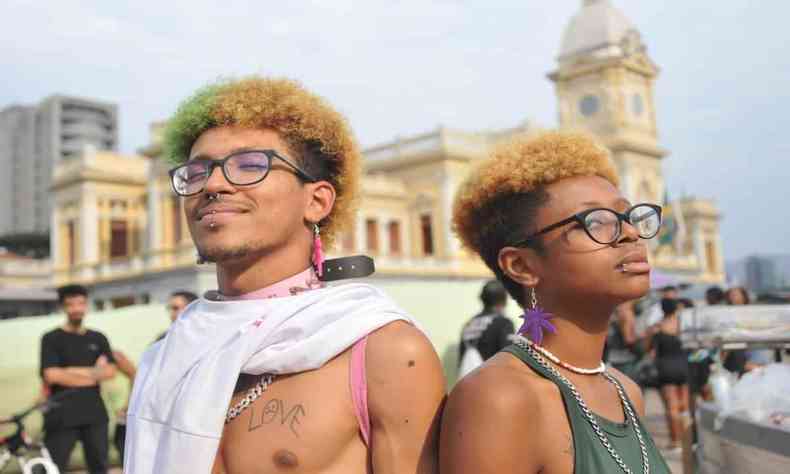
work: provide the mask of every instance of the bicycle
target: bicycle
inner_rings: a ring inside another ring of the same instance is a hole
[[[18,414],[13,415],[9,418],[0,420],[0,424],[16,424],[16,430],[12,435],[0,439],[0,472],[2,472],[12,458],[16,458],[18,464],[23,474],[60,474],[59,470],[53,461],[47,449],[42,443],[32,440],[25,432],[23,420],[36,411],[44,412],[56,406],[56,402],[52,400],[38,404]],[[39,456],[34,456],[37,451]]]

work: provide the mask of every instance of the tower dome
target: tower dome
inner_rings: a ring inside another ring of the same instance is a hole
[[[608,0],[583,0],[581,9],[571,20],[564,32],[558,59],[562,62],[582,56],[602,59],[627,55],[631,49],[641,47],[638,31],[630,20]]]

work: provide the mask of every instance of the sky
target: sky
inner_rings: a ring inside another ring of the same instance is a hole
[[[511,127],[528,120],[545,127],[557,126],[555,89],[545,75],[554,69],[563,31],[582,0],[440,1],[425,0],[381,1],[375,0],[211,1],[195,0],[115,2],[81,1],[4,0],[0,6],[0,108],[16,103],[33,104],[54,93],[92,97],[119,104],[121,151],[131,153],[149,143],[149,123],[169,117],[179,102],[200,86],[218,79],[256,73],[294,78],[329,100],[348,117],[363,147],[429,131],[441,125],[451,128],[477,130]],[[722,213],[721,230],[727,260],[751,254],[790,253],[790,191],[790,146],[787,113],[790,109],[790,39],[786,20],[790,15],[790,3],[783,1],[711,0],[658,2],[611,0],[639,28],[650,56],[662,70],[655,87],[660,144],[671,152],[662,163],[671,199],[686,195],[715,199]]]

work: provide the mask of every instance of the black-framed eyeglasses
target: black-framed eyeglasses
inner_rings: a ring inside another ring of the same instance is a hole
[[[609,245],[617,241],[622,233],[622,222],[627,222],[636,229],[640,239],[650,239],[656,236],[660,230],[662,209],[659,205],[641,203],[633,206],[624,212],[620,213],[608,208],[593,208],[578,213],[568,218],[548,226],[513,244],[518,247],[527,246],[537,237],[555,229],[573,222],[577,222],[592,240],[603,245]]]
[[[271,149],[262,149],[258,150],[244,150],[235,152],[220,160],[202,159],[194,159],[170,170],[171,183],[174,190],[180,196],[191,196],[202,192],[215,167],[220,167],[226,180],[233,185],[244,186],[259,183],[267,177],[272,168],[272,162],[276,158],[288,165],[299,178],[307,182],[317,182],[318,180],[303,170],[295,163]]]

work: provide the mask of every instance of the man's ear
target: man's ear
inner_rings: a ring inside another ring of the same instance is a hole
[[[336,197],[336,192],[332,184],[327,181],[319,181],[319,182],[307,184],[307,197],[308,201],[306,206],[304,218],[306,222],[319,223],[331,213]]]
[[[500,268],[510,279],[524,287],[533,288],[537,286],[540,280],[538,259],[539,257],[533,249],[507,246],[501,249],[498,255],[498,264]]]

